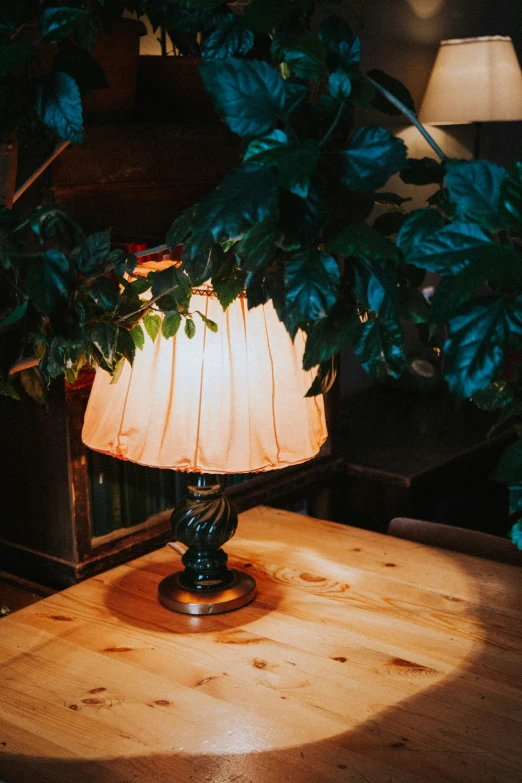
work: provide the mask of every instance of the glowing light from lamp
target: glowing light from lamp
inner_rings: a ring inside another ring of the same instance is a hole
[[[509,37],[489,36],[485,37],[442,41],[419,114],[419,119],[425,124],[465,124],[478,122],[522,120],[522,74],[512,42]]]

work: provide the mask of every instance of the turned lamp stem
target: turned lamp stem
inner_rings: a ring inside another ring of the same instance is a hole
[[[225,612],[240,607],[254,599],[256,590],[254,579],[248,574],[227,567],[228,556],[221,548],[235,533],[238,521],[237,513],[225,496],[223,487],[216,475],[200,474],[188,487],[187,496],[174,510],[171,521],[174,538],[188,548],[181,560],[186,569],[173,574],[162,581],[158,587],[160,603],[168,609],[188,614],[209,614]]]

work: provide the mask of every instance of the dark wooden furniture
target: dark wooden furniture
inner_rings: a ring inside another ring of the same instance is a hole
[[[388,534],[393,536],[422,544],[480,557],[499,562],[522,566],[522,551],[508,539],[494,536],[478,531],[421,520],[399,517],[392,520],[388,527]]]
[[[457,404],[449,394],[440,392],[426,394],[412,393],[381,386],[354,395],[343,400],[340,420],[339,449],[344,462],[334,517],[342,522],[385,532],[391,519],[398,516],[412,517],[467,527],[498,535],[505,535],[508,529],[506,487],[487,480],[503,449],[514,437],[511,430],[503,430],[488,438],[488,433],[497,415],[483,412],[470,403]]]

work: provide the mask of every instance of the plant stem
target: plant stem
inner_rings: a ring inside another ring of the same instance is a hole
[[[344,101],[340,105],[335,117],[330,127],[320,142],[320,146],[323,146],[329,138],[336,127],[339,121],[345,106]]]
[[[115,323],[117,324],[125,322],[127,319],[135,315],[148,309],[157,301],[164,296],[170,293],[180,286],[178,284],[168,289],[152,298],[145,304],[136,310],[125,315],[116,320]]]
[[[375,88],[379,92],[391,103],[402,112],[417,129],[443,162],[446,158],[446,155],[418,119],[417,115],[409,109],[398,99],[394,95],[381,85],[370,77],[366,76],[368,80]]]
[[[54,151],[49,158],[46,159],[33,173],[18,189],[14,194],[13,199],[14,204],[36,180],[61,153],[69,146],[70,142],[68,141],[64,141],[57,145]]]

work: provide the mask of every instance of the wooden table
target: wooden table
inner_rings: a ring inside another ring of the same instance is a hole
[[[259,581],[259,596],[253,604],[231,614],[195,619],[164,610],[156,601],[156,584],[175,567],[178,554],[165,548],[82,583],[0,620],[0,778],[8,783],[56,782],[139,783],[321,783],[328,781],[367,783],[413,783],[448,781],[456,783],[508,783],[522,780],[522,569],[477,559],[262,506],[242,514],[238,534],[228,546],[232,564],[247,566]]]

